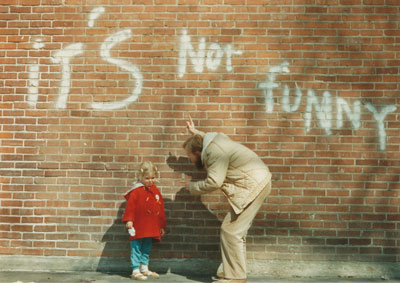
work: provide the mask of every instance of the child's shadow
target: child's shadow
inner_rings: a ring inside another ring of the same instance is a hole
[[[130,261],[130,248],[127,231],[124,224],[121,220],[126,206],[126,202],[121,203],[118,211],[117,216],[113,223],[110,227],[104,234],[101,239],[101,242],[105,243],[100,259],[98,263],[96,271],[112,275],[120,275],[124,277],[129,277],[131,272]]]

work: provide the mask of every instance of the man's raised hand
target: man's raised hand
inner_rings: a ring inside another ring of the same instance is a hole
[[[191,134],[196,134],[196,130],[192,119],[190,115],[189,116],[189,121],[186,121],[187,128]]]

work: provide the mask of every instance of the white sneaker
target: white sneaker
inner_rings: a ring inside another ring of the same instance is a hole
[[[137,269],[138,270],[134,270],[131,275],[131,278],[139,281],[145,281],[149,278],[148,277],[144,275]]]

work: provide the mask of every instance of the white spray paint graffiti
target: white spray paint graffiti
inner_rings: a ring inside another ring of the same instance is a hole
[[[111,102],[97,102],[91,103],[90,107],[97,110],[110,110],[122,108],[137,100],[141,92],[143,80],[142,75],[137,67],[129,62],[123,60],[112,58],[110,53],[111,49],[119,43],[128,39],[131,38],[131,30],[122,30],[106,38],[101,47],[100,53],[102,58],[107,62],[116,65],[122,69],[129,71],[131,75],[135,80],[134,88],[131,95],[127,98],[121,101]],[[54,54],[53,63],[61,63],[61,70],[62,76],[60,84],[59,95],[55,105],[56,109],[65,109],[67,104],[68,96],[70,92],[71,78],[71,73],[70,62],[74,56],[83,54],[84,50],[84,45],[81,43],[76,43],[67,46]],[[38,73],[39,67],[36,65],[32,65],[29,70],[30,85],[28,101],[31,107],[35,107],[38,94]],[[102,7],[99,7],[92,10],[89,16],[89,27],[93,27],[95,19],[96,19],[106,10]]]
[[[295,100],[293,105],[290,105],[289,98],[290,90],[288,85],[285,85],[284,88],[282,100],[282,106],[285,112],[292,112],[297,111],[300,105],[301,100],[302,96],[302,93],[300,89],[296,84]]]
[[[338,96],[336,100],[337,110],[337,115],[336,119],[337,123],[337,128],[340,128],[339,129],[343,127],[343,109],[345,112],[347,117],[351,122],[353,126],[354,129],[357,130],[360,128],[361,106],[361,101],[358,100],[354,101],[353,106],[353,110],[352,112],[348,104],[343,98],[339,97]]]
[[[279,66],[275,66],[270,68],[270,74],[268,74],[268,79],[264,82],[259,84],[259,86],[263,91],[265,100],[266,110],[267,113],[272,113],[273,111],[274,104],[273,97],[273,89],[279,87],[279,84],[275,82],[277,72],[278,73],[288,73],[290,72],[288,68],[289,63],[288,62],[284,62]],[[287,97],[287,102],[289,101]]]
[[[218,67],[221,63],[224,52],[222,50],[219,44],[215,43],[212,43],[209,48],[208,52],[207,53],[207,57],[206,64],[207,68],[213,71],[217,70]],[[216,57],[215,58],[215,59],[212,58]]]
[[[29,72],[28,76],[29,80],[28,95],[28,103],[31,107],[35,107],[38,99],[38,95],[39,93],[38,89],[39,83],[39,76],[40,76],[38,63],[37,62],[33,65],[29,65]],[[42,39],[37,39],[33,45],[33,49],[40,50],[44,45],[44,43],[42,43]]]
[[[232,55],[241,55],[242,51],[238,50],[234,50],[229,43],[223,50],[218,43],[212,43],[209,47],[206,56],[206,46],[205,37],[201,38],[199,43],[197,52],[194,51],[194,48],[191,43],[191,37],[188,35],[186,30],[184,30],[180,39],[179,53],[178,66],[178,77],[182,78],[185,74],[187,65],[188,55],[193,66],[195,72],[199,73],[203,72],[205,62],[208,69],[215,71],[220,65],[222,61],[222,57],[226,54],[226,70],[231,72],[232,68]]]
[[[95,20],[103,13],[105,12],[105,11],[104,7],[96,7],[98,8],[94,8],[89,15],[89,19],[88,26],[93,28]]]
[[[28,77],[29,77],[28,97],[28,102],[31,107],[35,107],[38,99],[38,95],[39,75],[39,65],[36,64],[34,65],[29,66],[29,73]]]
[[[234,50],[230,43],[223,47],[218,43],[212,43],[207,47],[205,38],[200,38],[197,50],[191,45],[191,37],[187,35],[187,31],[183,30],[179,43],[178,77],[183,77],[187,71],[187,63],[190,58],[194,71],[200,73],[204,71],[204,64],[210,71],[217,71],[226,55],[226,71],[232,71],[232,55],[241,55],[242,51]],[[118,32],[106,38],[100,48],[101,58],[108,63],[115,65],[128,72],[135,81],[131,95],[122,101],[108,102],[92,102],[89,107],[98,110],[110,110],[119,109],[127,106],[138,99],[143,87],[143,77],[138,67],[128,61],[118,59],[111,57],[111,50],[118,44],[131,38],[132,34],[131,30],[127,29]],[[306,133],[311,130],[313,111],[315,112],[319,125],[327,135],[332,134],[332,98],[329,91],[323,91],[321,103],[313,90],[307,89],[306,106],[304,116]],[[85,46],[81,43],[75,43],[67,46],[54,54],[53,62],[61,64],[61,71],[62,75],[58,97],[55,108],[62,109],[66,108],[71,82],[71,71],[70,62],[76,56],[83,54]],[[290,74],[289,63],[285,61],[281,65],[271,67],[265,81],[260,83],[259,87],[264,93],[266,112],[271,114],[274,110],[274,90],[282,85],[276,81],[277,74]],[[355,130],[360,129],[361,104],[359,100],[354,101],[353,110],[343,98],[336,97],[336,127],[339,129],[343,127],[343,120],[344,112]],[[364,105],[373,115],[374,119],[377,123],[380,147],[381,151],[386,149],[386,134],[384,122],[387,115],[396,111],[397,107],[393,105],[383,106],[380,112],[369,102]],[[40,74],[39,63],[35,61],[35,63],[29,66],[29,72],[28,103],[31,107],[35,107],[38,99],[38,90]],[[293,104],[290,103],[290,87],[284,83],[282,97],[282,110],[289,113],[299,110],[302,98],[302,91],[296,84]],[[102,6],[92,10],[89,16],[89,27],[93,27],[97,18],[106,10]],[[39,38],[33,45],[36,50],[41,49],[44,45]]]
[[[381,150],[385,150],[386,146],[386,132],[384,126],[384,120],[388,114],[393,112],[397,110],[397,107],[393,105],[389,105],[382,108],[380,113],[378,112],[374,106],[370,103],[366,103],[366,107],[372,114],[373,112],[373,116],[377,123],[378,128],[378,132],[380,143],[380,148]]]
[[[135,86],[133,90],[132,95],[122,101],[111,102],[103,103],[92,103],[91,106],[94,109],[105,110],[109,110],[118,109],[124,107],[137,100],[141,92],[142,88],[142,83],[143,79],[141,74],[139,70],[136,66],[131,64],[127,61],[116,59],[111,57],[110,50],[117,44],[130,38],[131,36],[131,30],[123,30],[107,38],[103,43],[101,47],[101,57],[106,61],[110,63],[118,66],[125,70],[129,71],[136,81]]]
[[[319,121],[320,126],[324,129],[327,135],[331,135],[332,121],[331,123],[332,117],[332,101],[330,93],[327,91],[324,92],[321,104],[319,103],[318,99],[315,95],[314,91],[309,89],[307,93],[307,103],[306,108],[305,119],[306,131],[309,132],[311,127],[312,112],[313,106],[316,111],[316,115]]]
[[[186,72],[187,57],[187,53],[189,53],[189,56],[193,65],[194,70],[197,72],[201,72],[203,71],[205,52],[205,38],[201,38],[199,44],[197,53],[195,52],[193,47],[190,42],[190,36],[187,35],[187,31],[184,30],[180,40],[180,49],[179,54],[178,67],[179,77],[183,77]]]
[[[328,91],[324,91],[321,104],[312,89],[307,90],[306,110],[304,115],[306,132],[311,131],[312,110],[315,109],[317,118],[319,122],[320,127],[324,129],[327,135],[332,134],[332,100],[331,95]],[[270,68],[270,74],[267,75],[267,80],[259,85],[264,94],[266,111],[268,113],[272,113],[274,108],[273,89],[277,88],[281,85],[275,81],[277,73],[290,73],[288,66],[288,62],[284,62],[283,64]],[[337,113],[336,117],[337,123],[336,125],[338,129],[343,128],[343,109],[355,130],[360,129],[361,105],[361,101],[356,100],[353,105],[353,112],[348,104],[343,98],[339,97],[336,100]],[[384,125],[384,121],[388,114],[395,112],[398,108],[394,105],[388,105],[383,107],[379,113],[369,101],[364,105],[373,115],[374,119],[377,123],[380,148],[380,150],[386,150],[386,133]],[[296,111],[299,107],[302,96],[301,90],[296,85],[296,89],[294,105],[290,105],[289,98],[290,90],[288,86],[284,85],[283,89],[282,108],[285,112],[291,112]]]
[[[62,50],[58,51],[54,56],[55,58],[52,60],[56,63],[61,63],[62,71],[62,78],[60,86],[60,90],[58,99],[56,103],[56,108],[61,109],[65,109],[66,107],[68,97],[70,89],[70,79],[71,75],[70,64],[70,60],[75,56],[83,53],[83,43],[75,43],[68,46]]]

